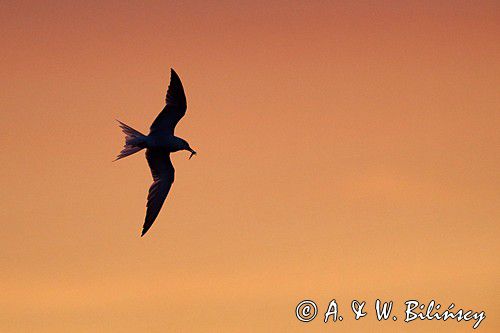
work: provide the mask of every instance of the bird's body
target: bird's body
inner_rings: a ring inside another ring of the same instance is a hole
[[[141,235],[142,236],[149,230],[159,213],[173,183],[175,171],[170,158],[170,153],[182,150],[187,150],[191,152],[190,159],[196,152],[189,145],[187,141],[174,135],[175,126],[184,115],[187,107],[185,94],[180,79],[173,69],[171,69],[171,78],[165,101],[166,105],[154,121],[150,128],[150,133],[145,135],[135,130],[124,123],[120,122],[120,126],[126,135],[124,148],[118,156],[117,160],[135,153],[146,148],[146,158],[152,174],[153,179],[153,183],[149,189],[146,216]]]
[[[146,138],[146,148],[152,148],[150,149],[159,148],[165,148],[170,152],[174,152],[179,151],[184,149],[185,145],[185,140],[181,138],[171,135],[163,135],[159,134],[148,135]]]

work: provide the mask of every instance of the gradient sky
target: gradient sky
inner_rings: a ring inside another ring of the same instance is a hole
[[[0,332],[318,332],[328,330],[356,332],[471,332],[472,323],[443,321],[403,323],[404,300],[415,299],[487,312],[478,332],[500,332],[499,266],[500,62],[500,3],[496,1],[296,1],[200,2],[89,1],[1,1],[0,6],[1,77],[0,84],[0,218],[3,226],[0,247]],[[151,176],[142,152],[112,164],[124,141],[115,117],[144,133],[163,106],[171,66],[175,68],[183,81],[188,100],[188,111],[175,133],[188,140],[199,154],[189,162],[184,151],[173,156],[177,177],[168,200],[148,235],[139,238]],[[295,306],[305,297],[317,301],[321,312],[333,297],[339,302],[345,321],[325,326],[319,317],[307,325],[294,318]],[[394,300],[398,322],[379,323],[373,315],[374,299]],[[351,299],[367,300],[369,315],[357,323],[348,310]]]

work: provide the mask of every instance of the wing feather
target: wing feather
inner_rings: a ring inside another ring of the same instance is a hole
[[[186,98],[182,83],[179,77],[175,71],[171,68],[171,73],[170,82],[165,99],[166,105],[151,125],[150,129],[150,133],[159,132],[165,132],[173,135],[174,133],[175,127],[180,120],[186,113],[187,105]]]
[[[170,159],[170,153],[165,149],[153,149],[151,148],[146,150],[146,156],[153,178],[153,182],[149,190],[147,200],[147,207],[145,220],[141,236],[143,236],[151,227],[158,215],[161,209],[173,183],[174,179],[175,170]]]

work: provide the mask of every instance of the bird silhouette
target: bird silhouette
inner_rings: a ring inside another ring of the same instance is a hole
[[[149,230],[157,217],[161,209],[173,183],[175,170],[170,158],[170,153],[182,150],[186,150],[191,152],[189,159],[196,154],[187,141],[174,135],[175,128],[180,119],[185,115],[187,107],[186,98],[180,78],[172,68],[170,81],[165,100],[166,105],[156,118],[150,127],[150,131],[147,136],[141,133],[127,125],[117,120],[121,129],[125,134],[125,144],[123,149],[117,157],[115,161],[135,153],[146,148],[146,158],[151,171],[153,182],[149,189],[147,200],[147,204],[146,215],[141,235],[141,237]]]

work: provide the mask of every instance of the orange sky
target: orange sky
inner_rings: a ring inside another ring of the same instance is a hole
[[[498,289],[499,215],[500,6],[498,1],[437,1],[335,2],[185,2],[181,4],[132,2],[4,1],[0,3],[0,64],[1,222],[0,332],[318,332],[328,330],[353,332],[471,332],[472,323],[441,321],[403,323],[405,299],[432,300],[487,313],[479,332],[500,332]],[[167,203],[146,238],[139,238],[151,176],[142,153],[111,164],[124,142],[115,117],[144,133],[163,106],[170,67],[174,67],[184,82],[189,110],[176,131],[200,153],[189,162],[185,151],[173,156],[177,177]],[[321,309],[317,319],[307,325],[294,317],[295,306],[306,297],[315,300]],[[372,310],[375,299],[394,300],[398,322],[377,322]],[[345,321],[324,325],[320,318],[329,300],[336,298]],[[356,322],[348,307],[352,299],[367,300],[368,317]]]

